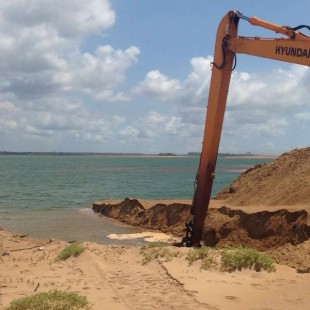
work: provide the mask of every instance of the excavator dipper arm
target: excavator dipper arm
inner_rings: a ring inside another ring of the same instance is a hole
[[[236,11],[230,11],[223,18],[219,25],[216,37],[214,56],[207,108],[207,113],[205,126],[199,167],[196,178],[196,188],[193,199],[191,211],[191,218],[186,225],[187,229],[186,246],[200,246],[204,226],[210,200],[220,140],[231,74],[234,66],[235,54],[240,53],[304,65],[310,66],[310,38],[296,30],[300,27],[292,28],[285,26],[280,26],[260,19],[256,17],[247,17]],[[265,39],[258,37],[251,38],[238,36],[238,25],[240,19],[247,20],[250,24],[274,31],[285,36],[284,38],[271,38]],[[299,26],[308,28],[310,26]]]

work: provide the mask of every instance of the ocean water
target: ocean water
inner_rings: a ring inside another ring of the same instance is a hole
[[[139,230],[93,214],[91,208],[93,201],[103,199],[123,199],[127,197],[132,197],[146,199],[192,199],[194,188],[194,182],[199,161],[199,157],[134,157],[87,155],[76,156],[0,155],[0,226],[16,232],[29,234],[34,237],[43,238],[58,238],[70,240],[92,241],[102,243],[112,243],[107,235],[111,233],[131,233]],[[231,182],[245,170],[258,163],[270,161],[266,159],[246,158],[218,158],[216,176],[213,187],[213,194]]]

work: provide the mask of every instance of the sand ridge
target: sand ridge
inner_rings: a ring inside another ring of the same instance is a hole
[[[217,199],[224,200],[231,205],[245,206],[256,205],[270,206],[289,205],[302,205],[309,207],[310,197],[310,147],[291,150],[283,154],[268,164],[261,164],[249,169],[243,173],[233,182],[219,192],[216,196]]]

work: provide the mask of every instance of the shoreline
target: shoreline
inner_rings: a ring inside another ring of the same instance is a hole
[[[95,242],[101,244],[133,244],[133,241],[129,240],[125,242],[115,241],[107,237],[110,233],[122,234],[140,232],[139,228],[130,226],[112,219],[105,217],[101,217],[95,214],[94,213],[90,206],[88,207],[68,209],[70,208],[47,210],[34,210],[33,212],[28,210],[12,214],[7,214],[5,218],[1,220],[0,227],[1,226],[10,231],[13,231],[20,234],[29,234],[32,238],[47,239],[51,239],[53,238],[68,241],[74,240]]]
[[[191,154],[187,154],[163,153],[154,154],[132,153],[101,153],[89,152],[91,153],[85,152],[18,152],[4,151],[0,151],[0,156],[92,156],[115,157],[161,157],[165,158],[184,157],[201,157],[199,152]],[[260,154],[239,154],[219,153],[217,157],[228,158],[272,158],[277,157],[280,155]]]
[[[229,155],[227,156],[222,156],[219,158],[228,158],[245,159],[252,159],[250,158],[257,159],[275,159],[279,156],[275,155],[240,155],[232,156],[234,155],[230,156]]]
[[[120,234],[137,233],[144,229],[140,227],[128,225],[117,220],[94,213],[91,206],[83,208],[63,209],[56,209],[47,211],[43,210],[34,210],[35,214],[30,213],[26,209],[26,213],[19,213],[7,215],[0,225],[11,231],[15,231],[21,234],[28,234],[35,238],[59,238],[67,241],[76,240],[96,242],[101,244],[108,243],[113,244],[114,241],[106,237],[110,234]],[[310,214],[310,209],[309,205],[287,205],[275,206],[253,205],[243,206],[233,205],[223,200],[211,199],[209,209],[218,209],[224,206],[228,206],[231,210],[241,210],[249,214],[264,211],[272,212],[281,209],[285,209],[292,212],[306,209]],[[191,205],[192,199],[138,199],[145,208],[149,209],[157,203],[168,205],[169,204],[178,203]],[[107,203],[114,204],[122,202],[124,199],[114,199],[106,200],[95,200],[94,203]],[[129,242],[125,244],[132,244],[135,241]],[[120,244],[120,242],[115,243]]]

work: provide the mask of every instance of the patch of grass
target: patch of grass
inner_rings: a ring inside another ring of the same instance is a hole
[[[91,310],[92,308],[86,297],[77,294],[72,292],[65,292],[57,290],[52,291],[40,293],[30,296],[17,299],[11,302],[7,310]]]
[[[238,270],[242,270],[242,268],[251,269],[258,271],[264,270],[268,272],[272,272],[275,271],[275,266],[274,262],[271,258],[266,255],[255,250],[250,248],[227,248],[222,251],[222,257],[221,259],[224,270],[231,271]]]
[[[208,270],[214,267],[215,263],[213,259],[210,257],[204,257],[206,258],[202,259],[201,265],[201,269]]]
[[[204,258],[208,257],[209,252],[209,248],[204,246],[203,247],[191,249],[188,253],[187,255],[187,259],[189,262],[189,264],[191,264],[200,259],[206,259]]]
[[[65,260],[72,256],[76,257],[80,255],[85,249],[79,242],[73,242],[73,243],[65,247],[58,255],[56,259],[56,261],[63,260]]]
[[[143,256],[142,264],[146,264],[151,262],[153,260],[157,259],[161,259],[166,262],[170,261],[179,254],[178,253],[178,252],[172,250],[165,246],[165,244],[158,243],[154,243],[147,246],[142,246],[140,252]]]
[[[146,245],[141,246],[141,249],[142,251],[147,249],[154,248],[162,248],[166,246],[168,244],[161,242],[151,242]]]
[[[200,260],[201,260],[201,268],[207,270],[208,270],[213,267],[213,266],[215,263],[213,259],[209,254],[209,248],[205,246],[202,247],[193,249],[189,251],[186,258],[189,262],[190,265],[194,263],[195,261]]]

